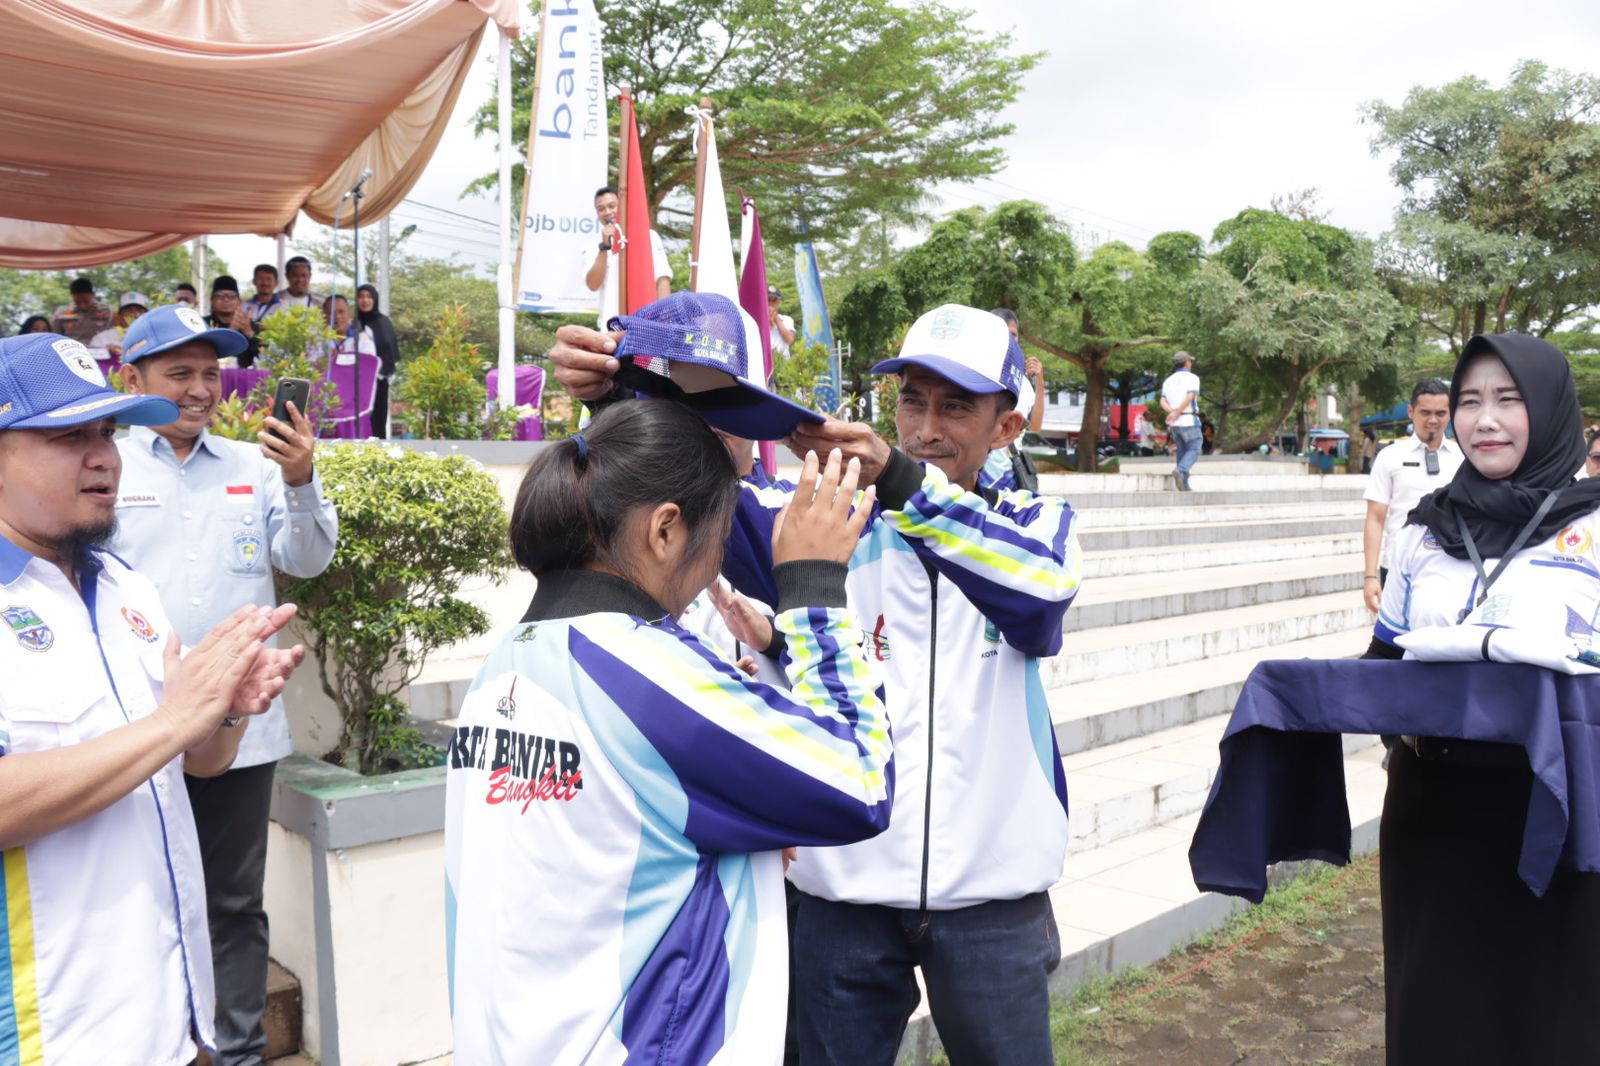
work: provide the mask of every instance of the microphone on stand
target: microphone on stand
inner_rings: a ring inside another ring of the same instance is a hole
[[[353,367],[355,394],[352,405],[353,417],[352,439],[360,439],[361,399],[360,330],[359,321],[352,301],[351,312],[351,323],[346,333],[353,349],[355,362]],[[340,204],[353,196],[354,274],[359,288],[361,272],[359,214],[359,205],[363,195],[362,187],[373,175],[372,167],[366,167],[352,186],[341,199]]]
[[[364,184],[373,176],[373,172],[371,168],[367,167],[362,172],[356,181],[352,186],[341,198],[341,202],[348,199],[353,195],[359,194]]]

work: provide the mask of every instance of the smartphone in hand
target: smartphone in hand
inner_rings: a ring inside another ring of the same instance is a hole
[[[297,410],[303,415],[306,411],[312,382],[306,379],[285,377],[279,380],[273,406],[272,417],[285,425],[292,425],[293,421],[288,412],[287,405],[292,402]]]

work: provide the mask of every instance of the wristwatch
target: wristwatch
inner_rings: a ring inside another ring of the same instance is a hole
[[[611,250],[611,241],[609,237],[607,239],[603,240],[599,243],[599,250],[604,252]]]

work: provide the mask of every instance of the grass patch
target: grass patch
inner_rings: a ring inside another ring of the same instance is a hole
[[[1326,938],[1330,926],[1356,913],[1351,897],[1374,875],[1376,855],[1356,856],[1350,867],[1338,868],[1319,863],[1269,890],[1262,903],[1235,911],[1219,929],[1204,934],[1156,964],[1089,978],[1072,990],[1070,996],[1052,1003],[1051,1028],[1056,1066],[1107,1066],[1112,1061],[1096,1050],[1112,1027],[1146,1029],[1161,1017],[1155,1006],[1175,994],[1196,993],[1177,976],[1259,932],[1293,929],[1318,941]],[[1245,943],[1236,950],[1247,951],[1252,947]]]

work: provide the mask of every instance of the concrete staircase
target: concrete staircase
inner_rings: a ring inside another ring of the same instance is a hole
[[[1040,489],[1067,497],[1078,513],[1086,566],[1083,590],[1069,613],[1063,649],[1042,671],[1069,788],[1071,840],[1062,878],[1051,891],[1064,954],[1053,983],[1062,995],[1087,976],[1150,962],[1222,922],[1241,902],[1196,891],[1189,872],[1186,850],[1216,772],[1220,736],[1245,678],[1259,661],[1280,658],[1336,658],[1360,655],[1370,639],[1372,619],[1361,601],[1362,476],[1207,474],[1203,465],[1192,477],[1193,493],[1172,492],[1169,478],[1153,474],[1045,477]],[[1353,737],[1346,740],[1347,774],[1357,848],[1374,846],[1384,783],[1376,737]],[[900,1062],[920,1066],[933,1062],[939,1042],[923,1006],[907,1035]]]

